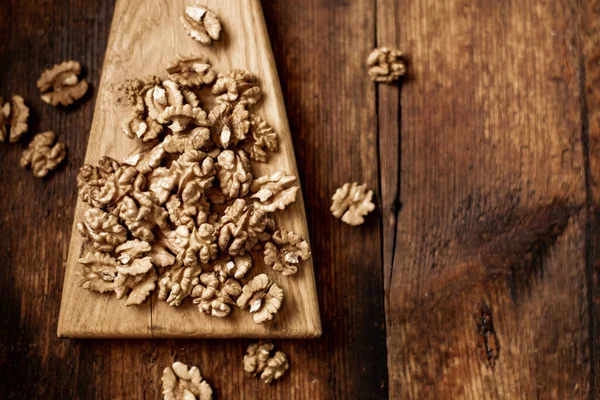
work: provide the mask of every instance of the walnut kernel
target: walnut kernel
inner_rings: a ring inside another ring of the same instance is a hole
[[[267,242],[264,246],[264,260],[266,265],[271,267],[276,271],[281,272],[283,276],[295,275],[298,271],[298,265],[301,261],[305,261],[311,257],[310,248],[307,242],[294,232],[284,230],[275,232],[272,237],[272,242]]]
[[[243,360],[244,370],[256,376],[260,376],[261,380],[267,384],[282,377],[289,368],[289,364],[285,353],[278,351],[271,357],[271,354],[274,349],[274,345],[268,341],[260,341],[257,343],[251,344],[248,348]]]
[[[343,222],[353,226],[360,225],[364,222],[364,216],[373,211],[375,207],[371,200],[373,195],[373,190],[366,191],[366,184],[359,185],[355,182],[345,184],[335,192],[332,198],[332,205],[330,209],[333,215],[337,218],[341,218]]]
[[[198,87],[212,83],[216,77],[215,71],[210,68],[211,66],[207,57],[201,55],[197,56],[190,56],[186,57],[180,56],[174,59],[166,69],[170,79],[182,85],[190,87]]]
[[[17,142],[28,129],[29,108],[26,106],[22,97],[17,95],[18,96],[13,96],[11,103],[3,103],[2,98],[0,98],[0,142],[8,141],[12,143]],[[7,138],[6,125],[10,126],[10,132]]]
[[[247,283],[242,289],[242,293],[237,300],[238,307],[244,309],[249,307],[249,311],[253,314],[253,319],[256,324],[260,324],[268,320],[272,320],[274,316],[281,308],[284,296],[282,289],[265,274],[260,274]]]
[[[56,142],[56,134],[50,130],[36,135],[28,147],[23,153],[20,162],[21,167],[25,168],[30,165],[33,171],[34,176],[42,178],[46,176],[50,170],[54,169],[63,161],[66,156],[66,148],[64,144]]]
[[[368,74],[373,81],[388,83],[397,80],[406,73],[406,68],[402,53],[398,50],[392,49],[385,47],[373,49],[367,59]]]
[[[210,386],[201,375],[200,370],[194,366],[190,368],[186,365],[180,362],[175,362],[172,366],[165,368],[161,379],[162,383],[164,400],[211,400],[213,391]]]
[[[199,5],[186,7],[185,12],[180,18],[181,23],[189,36],[204,45],[212,45],[213,40],[217,40],[220,38],[221,26],[219,19],[215,13],[203,6]]]
[[[55,65],[50,69],[44,71],[36,84],[42,93],[41,99],[45,102],[54,106],[60,105],[67,106],[78,100],[84,96],[88,89],[88,83],[84,80],[80,81],[78,76],[81,72],[81,66],[79,62],[75,61],[66,61],[62,63]]]

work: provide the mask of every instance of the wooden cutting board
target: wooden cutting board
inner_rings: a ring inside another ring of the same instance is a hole
[[[202,0],[201,3],[217,13],[223,25],[223,37],[211,47],[204,47],[186,35],[178,19],[188,4],[183,0],[119,0],[116,5],[85,161],[94,165],[101,156],[108,155],[120,160],[133,149],[134,143],[121,133],[119,125],[128,112],[127,107],[119,107],[116,103],[117,88],[125,79],[150,74],[166,77],[165,67],[175,55],[206,54],[216,71],[226,71],[233,68],[247,69],[259,77],[263,91],[263,99],[253,110],[265,118],[279,134],[280,148],[268,164],[252,165],[258,176],[281,170],[298,176],[292,140],[277,72],[259,0]],[[295,338],[316,337],[322,334],[312,260],[305,262],[297,275],[285,278],[269,269],[256,257],[251,276],[264,272],[276,280],[286,293],[283,308],[273,321],[257,325],[246,310],[234,309],[228,318],[221,319],[202,314],[188,298],[179,308],[172,308],[156,298],[156,294],[140,306],[127,307],[114,296],[90,292],[77,286],[77,261],[82,252],[83,242],[75,227],[88,206],[78,199],[71,239],[58,326],[58,337],[89,338],[220,338],[244,337],[267,338]],[[309,240],[303,199],[300,193],[297,202],[283,212],[276,213],[276,221],[280,229],[293,230]]]

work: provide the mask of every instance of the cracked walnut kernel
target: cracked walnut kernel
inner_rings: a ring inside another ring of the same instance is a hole
[[[272,236],[272,242],[267,242],[264,246],[264,260],[266,265],[271,267],[276,271],[281,272],[283,276],[295,275],[298,271],[298,265],[301,261],[305,261],[311,257],[310,248],[307,242],[294,232],[285,230],[281,231],[277,230]]]
[[[247,204],[246,200],[242,198],[237,198],[234,203],[225,209],[218,231],[218,245],[221,251],[232,256],[239,255],[251,250],[259,242],[260,234],[264,232],[268,223],[266,212],[257,209]]]
[[[210,129],[211,123],[205,111],[199,107],[193,107],[189,104],[182,105],[169,106],[158,116],[158,122],[162,124],[168,124],[172,134],[166,136],[163,143],[165,150],[169,153],[181,153],[187,150],[196,150],[206,145],[210,138]]]
[[[21,167],[25,168],[30,165],[33,171],[34,176],[41,178],[46,176],[50,170],[54,169],[63,161],[66,156],[66,148],[64,144],[59,142],[55,143],[56,139],[55,133],[51,131],[41,133],[37,134],[22,155],[20,162]]]
[[[200,43],[208,46],[220,38],[221,26],[219,19],[215,13],[203,6],[199,5],[195,5],[186,7],[185,12],[180,18],[180,21],[188,35]]]
[[[60,104],[64,106],[70,105],[84,96],[88,89],[88,84],[86,80],[79,81],[78,75],[81,73],[81,66],[79,62],[75,61],[66,61],[62,63],[55,65],[50,69],[44,71],[36,84],[42,93],[41,99],[45,102],[54,106]]]
[[[256,76],[248,71],[234,69],[226,73],[220,73],[212,88],[212,93],[217,96],[216,99],[218,103],[230,103],[232,104],[236,102],[250,106],[255,105],[262,98],[262,93]]]
[[[361,225],[364,221],[364,216],[376,208],[372,202],[373,190],[366,191],[366,184],[359,185],[355,182],[345,184],[340,188],[338,188],[332,198],[332,204],[330,210],[336,219],[341,217],[343,222],[353,226]]]
[[[254,201],[253,205],[257,209],[267,212],[274,212],[285,209],[289,205],[295,202],[299,187],[296,183],[297,180],[295,176],[287,175],[284,171],[279,171],[271,175],[265,175],[253,180],[250,189],[253,194],[251,197]]]
[[[289,368],[289,364],[285,353],[278,351],[271,357],[271,354],[274,349],[274,345],[269,341],[261,341],[250,345],[247,349],[246,354],[243,359],[244,371],[251,373],[255,376],[260,376],[261,380],[267,384],[282,377]]]
[[[92,247],[96,250],[104,252],[110,252],[127,240],[127,229],[118,222],[117,218],[113,215],[105,212],[98,208],[89,208],[84,214],[83,221],[77,224],[77,230],[87,243],[91,243]]]
[[[243,148],[253,160],[264,163],[268,161],[270,152],[277,152],[278,144],[277,134],[269,124],[259,116],[253,116],[251,120],[250,131],[250,136]]]
[[[178,307],[186,297],[192,293],[193,289],[199,282],[199,276],[202,270],[199,266],[193,266],[185,267],[181,261],[177,261],[174,265],[170,267],[160,276],[158,285],[159,289],[158,298],[161,300],[166,301],[169,306],[174,307]]]
[[[393,81],[397,80],[406,73],[406,67],[402,53],[398,50],[392,49],[385,47],[373,49],[367,59],[368,74],[373,81],[378,82],[390,83]]]
[[[216,72],[210,68],[211,66],[208,60],[208,58],[202,55],[190,56],[187,57],[179,56],[174,59],[166,69],[170,79],[178,83],[178,84],[190,87],[198,87],[212,83],[216,77]]]
[[[224,196],[230,199],[247,196],[252,180],[251,166],[250,161],[244,151],[240,149],[236,151],[226,150],[219,154],[216,165],[217,169],[217,176],[220,188]]]
[[[260,324],[268,320],[272,320],[276,314],[281,308],[284,296],[282,289],[264,273],[256,276],[245,285],[242,289],[242,293],[237,300],[237,305],[242,309],[249,308],[249,312],[253,315],[253,319],[256,324]]]
[[[245,139],[250,127],[249,113],[244,104],[237,104],[234,108],[228,103],[221,103],[214,107],[209,114],[208,117],[212,125],[210,129],[211,134],[211,138],[215,144],[225,149],[231,146],[235,146],[241,141]]]
[[[171,367],[164,368],[161,380],[162,382],[164,400],[211,400],[213,391],[210,386],[201,375],[200,370],[194,366],[190,368],[186,365],[180,362],[174,362]]]
[[[4,142],[8,139],[9,143],[14,143],[18,141],[23,134],[27,132],[28,128],[29,108],[25,105],[24,100],[21,96],[16,95],[12,97],[12,102],[4,104],[2,98],[0,98],[0,142]],[[10,126],[9,134],[7,135],[6,125]]]

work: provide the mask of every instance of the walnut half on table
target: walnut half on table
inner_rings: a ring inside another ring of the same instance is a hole
[[[274,350],[274,345],[269,341],[260,341],[251,345],[247,348],[247,352],[243,359],[244,370],[261,379],[265,383],[270,383],[274,380],[280,379],[286,372],[289,368],[289,363],[286,354],[280,351],[275,352],[275,354],[271,355]]]
[[[66,156],[66,148],[64,144],[59,142],[55,143],[56,139],[55,133],[50,131],[37,134],[29,145],[28,149],[23,152],[20,162],[21,167],[31,166],[34,176],[41,178],[46,176],[50,170],[54,169],[63,161]]]
[[[76,61],[66,61],[62,63],[55,65],[50,69],[44,71],[38,81],[37,85],[41,93],[41,99],[45,102],[53,106],[61,105],[67,106],[82,98],[87,92],[89,86],[86,80],[79,80],[78,76],[81,72],[81,64]]]
[[[164,400],[211,400],[213,392],[210,386],[201,375],[200,370],[195,366],[189,367],[181,362],[175,361],[171,367],[166,367],[163,372],[162,381]]]

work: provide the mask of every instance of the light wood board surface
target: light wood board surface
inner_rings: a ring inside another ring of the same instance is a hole
[[[187,36],[179,21],[186,5],[184,1],[143,0],[121,1],[116,6],[85,161],[94,164],[104,154],[120,160],[134,148],[134,143],[121,133],[119,125],[128,112],[127,108],[119,107],[116,102],[117,87],[126,79],[151,74],[165,76],[164,68],[175,55],[207,54],[216,71],[226,71],[233,68],[249,70],[259,76],[264,98],[253,110],[268,121],[279,134],[280,144],[279,150],[267,164],[253,163],[253,171],[259,176],[282,170],[298,176],[291,135],[280,85],[259,0],[207,0],[202,3],[219,15],[224,29],[223,37],[211,47],[204,47]],[[273,321],[258,325],[253,322],[250,314],[236,308],[228,318],[221,319],[202,314],[189,300],[177,308],[171,308],[164,302],[158,301],[155,292],[151,300],[138,307],[127,307],[113,296],[92,293],[77,286],[77,260],[81,255],[83,240],[73,228],[58,326],[59,337],[98,338],[137,337],[210,338],[240,337],[285,338],[318,337],[321,332],[319,312],[312,259],[303,263],[298,274],[287,279],[266,268],[257,256],[250,276],[265,272],[277,281],[285,293],[284,307]],[[296,203],[284,211],[276,214],[278,229],[293,230],[308,239],[308,233],[303,200],[300,194]],[[79,199],[75,212],[75,224],[80,220],[88,206]]]

